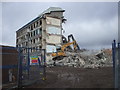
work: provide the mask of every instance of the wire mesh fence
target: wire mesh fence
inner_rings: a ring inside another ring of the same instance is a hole
[[[41,80],[45,80],[46,76],[45,69],[45,54],[46,54],[44,49],[39,49],[23,47],[0,47],[0,49],[3,51],[0,53],[2,56],[2,66],[0,66],[0,68],[2,71],[2,85],[8,83],[6,84],[14,83],[14,86],[18,87],[16,88],[21,88],[27,85],[29,85],[36,82],[36,81]],[[31,52],[31,50],[34,50],[34,52]],[[26,52],[23,51],[27,50],[26,51]],[[11,87],[13,87],[12,85]]]
[[[46,76],[45,71],[45,50],[41,49],[30,48],[23,47],[19,47],[19,61],[20,59],[19,63],[18,67],[19,65],[19,74],[18,83],[18,87],[22,87],[23,86],[28,85],[35,82],[39,80],[44,80]],[[26,53],[22,52],[24,51],[25,48],[27,51]],[[33,52],[29,52],[32,50],[31,49],[35,51]]]

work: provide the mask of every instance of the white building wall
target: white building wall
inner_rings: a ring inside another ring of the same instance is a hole
[[[46,38],[46,42],[52,44],[58,44],[56,45],[61,44],[61,36],[53,35],[48,35]]]
[[[47,54],[46,57],[46,63],[49,64],[51,64],[48,62],[51,62],[52,56],[50,55],[54,52],[56,52],[56,47],[57,45],[61,45],[62,41],[62,28],[61,23],[62,23],[61,19],[51,17],[47,17],[46,15],[46,44],[47,42],[46,47],[46,53],[48,53],[49,53],[49,55]]]

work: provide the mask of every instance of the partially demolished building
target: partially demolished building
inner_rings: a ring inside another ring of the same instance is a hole
[[[34,53],[38,52],[34,49],[46,49],[46,50],[47,55],[46,58],[48,61],[51,56],[50,53],[57,51],[56,50],[56,46],[58,46],[62,44],[62,24],[65,19],[64,20],[63,13],[66,10],[64,10],[58,7],[50,7],[41,14],[36,18],[18,30],[16,32],[16,47],[28,47],[33,49],[30,49],[30,52],[31,54]],[[24,49],[23,53],[27,53],[27,49]]]

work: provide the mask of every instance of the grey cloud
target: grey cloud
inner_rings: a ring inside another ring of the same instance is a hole
[[[67,3],[63,5],[65,6],[63,6],[66,10],[65,14],[67,17],[68,21],[73,22],[80,21],[78,22],[83,22],[87,20],[87,21],[91,21],[94,20],[99,19],[99,18],[104,20],[108,20],[114,16],[117,15],[117,3],[109,3],[111,2],[107,3],[109,2],[105,3],[99,3],[92,2],[88,3]],[[70,15],[71,14],[73,15]]]
[[[48,3],[37,3],[39,2],[33,3],[28,3],[23,2],[25,3],[3,3],[3,15],[2,13],[3,30],[2,34],[3,40],[3,44],[8,44],[16,46],[15,45],[15,32],[21,27],[36,17],[46,9],[52,6],[60,7],[64,9],[65,9],[65,11],[64,15],[67,20],[66,24],[63,25],[63,29],[64,28],[66,32],[65,34],[66,36],[71,33],[74,35],[80,46],[80,47],[93,48],[98,46],[99,48],[102,47],[110,47],[111,43],[112,40],[117,38],[117,26],[118,28],[117,23],[118,10],[117,3],[113,2],[93,3],[95,2],[85,3],[81,3],[83,2],[78,3],[68,2],[59,2],[52,3],[54,2]]]
[[[111,44],[113,39],[117,39],[118,35],[117,33],[118,33],[117,29],[118,30],[117,26],[118,28],[117,21],[117,17],[115,17],[110,20],[105,22],[101,20],[95,20],[91,22],[86,21],[88,22],[86,22],[74,23],[74,25],[70,24],[67,24],[63,26],[67,29],[66,31],[66,35],[65,33],[66,37],[69,33],[70,35],[70,32],[73,33],[77,41],[81,47],[97,46],[101,45],[103,46],[107,45],[106,46],[108,45],[108,48]]]
[[[41,12],[42,14],[43,8],[39,8],[38,9],[38,5],[40,5],[39,7],[43,7],[43,6],[42,4],[32,3],[3,3],[2,14],[2,21],[3,25],[1,26],[3,26],[2,35],[2,43],[5,44],[10,45],[8,44],[13,45],[15,46],[16,42],[16,31],[21,27],[36,17],[37,17]],[[46,5],[44,6],[45,7],[46,7]]]

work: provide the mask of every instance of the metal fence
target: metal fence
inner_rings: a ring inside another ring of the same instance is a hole
[[[18,87],[20,88],[27,85],[31,84],[39,80],[45,80],[46,76],[45,65],[45,50],[43,49],[28,48],[26,47],[20,47],[18,48],[19,54],[18,69]],[[37,52],[31,53],[30,54],[31,49],[35,51]],[[28,50],[27,51],[27,53],[23,53],[24,49]]]
[[[8,84],[10,80],[9,76],[11,76],[11,80],[15,74],[16,76],[15,75],[16,79],[14,88],[15,87],[17,88],[21,88],[27,85],[30,85],[38,81],[39,80],[45,80],[46,78],[45,61],[46,58],[45,57],[46,52],[45,49],[39,49],[23,47],[0,47],[0,48],[2,51],[2,53],[0,53],[2,56],[2,66],[0,66],[0,70],[1,68],[3,72],[2,74],[2,78],[7,78],[9,79],[5,81],[7,82]],[[31,52],[30,53],[31,49],[35,51],[36,52]],[[24,51],[26,48],[26,54]],[[8,73],[9,71],[9,75]]]
[[[115,88],[119,88],[120,90],[120,43],[116,43],[115,39],[112,44],[112,50],[113,64],[114,78],[115,84]]]

